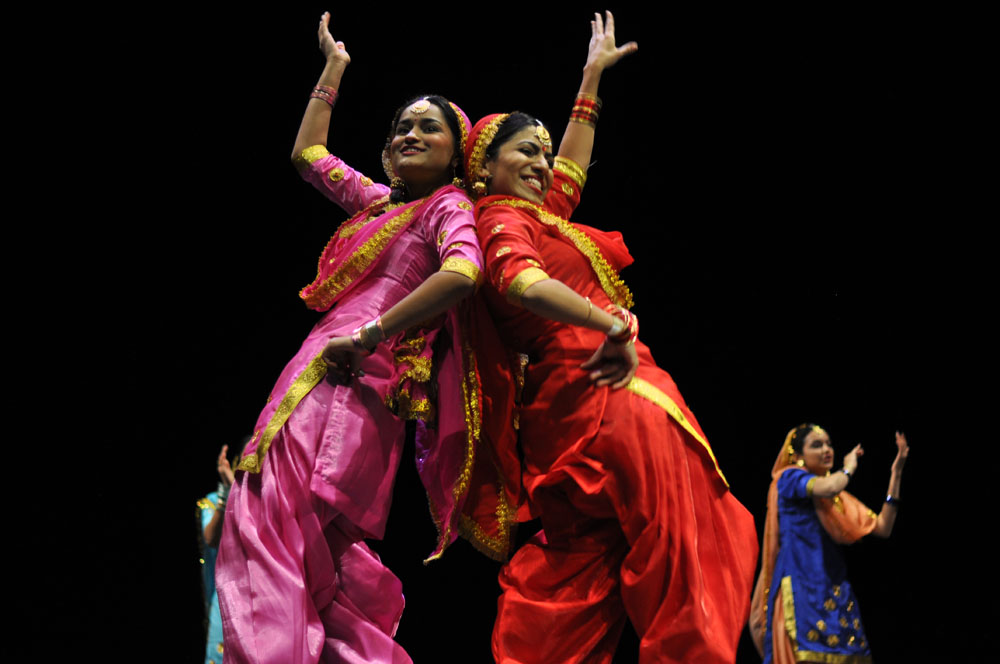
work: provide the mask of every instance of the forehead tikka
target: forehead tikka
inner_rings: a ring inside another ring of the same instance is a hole
[[[431,104],[426,98],[417,101],[410,106],[410,111],[415,114],[421,114],[427,111]]]
[[[535,135],[547,152],[550,150],[552,146],[551,136],[547,129],[542,125],[540,124],[536,126]]]

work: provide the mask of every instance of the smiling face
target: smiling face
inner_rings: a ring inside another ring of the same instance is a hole
[[[390,143],[390,158],[393,171],[413,189],[422,189],[430,182],[438,182],[450,179],[458,159],[454,149],[455,138],[440,108],[424,100],[419,100],[405,109],[401,114]]]
[[[496,156],[484,165],[482,175],[488,180],[488,194],[493,195],[501,195],[512,196],[528,200],[537,204],[542,204],[553,180],[552,167],[553,154],[546,151],[537,134],[537,125],[530,125],[513,134],[500,148]]]
[[[811,472],[821,476],[826,474],[833,468],[834,455],[829,436],[825,431],[817,427],[810,431],[803,441],[802,452],[797,455],[804,463],[805,468]]]

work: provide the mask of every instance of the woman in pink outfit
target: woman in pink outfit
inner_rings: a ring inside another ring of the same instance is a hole
[[[440,534],[434,558],[455,538],[468,487],[478,441],[466,425],[470,394],[463,377],[469,375],[462,351],[462,331],[452,308],[475,290],[482,261],[470,204],[463,191],[451,183],[462,178],[462,157],[470,123],[458,107],[437,96],[414,99],[398,111],[382,158],[393,187],[377,184],[328,153],[325,147],[332,109],[350,55],[329,33],[329,13],[319,20],[319,44],[327,63],[310,99],[293,149],[293,159],[305,179],[353,216],[339,227],[321,256],[316,280],[299,294],[311,308],[326,312],[278,378],[241,460],[228,502],[216,576],[225,636],[225,662],[279,663],[332,662],[411,662],[393,638],[403,607],[401,584],[362,540],[383,535],[404,438],[404,419],[418,419],[417,462]],[[429,390],[432,372],[438,384]]]

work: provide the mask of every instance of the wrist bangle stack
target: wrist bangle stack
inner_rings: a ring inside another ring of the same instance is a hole
[[[381,315],[356,329],[352,336],[352,341],[357,348],[367,351],[371,351],[376,346],[385,339],[385,334],[381,320]]]
[[[596,128],[596,124],[602,107],[602,103],[599,97],[585,93],[579,93],[576,97],[570,119],[571,121],[589,125],[593,128]]]
[[[584,298],[586,299],[588,306],[588,311],[586,319],[585,319],[584,323],[589,322],[589,321],[591,317],[593,307],[593,303],[589,297]]]
[[[335,88],[328,86],[316,85],[309,97],[322,100],[329,104],[332,109],[336,101],[338,94]]]
[[[634,343],[638,335],[638,320],[636,315],[626,309],[610,303],[604,310],[615,319],[607,333],[608,337],[614,342],[618,343],[627,344]]]

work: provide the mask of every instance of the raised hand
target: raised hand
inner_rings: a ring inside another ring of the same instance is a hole
[[[901,473],[905,464],[909,451],[907,440],[905,436],[902,432],[897,431],[895,434],[895,439],[897,447],[897,454],[892,466],[892,472],[895,474]]]
[[[227,458],[228,445],[223,445],[217,459],[217,471],[223,484],[228,490],[234,482],[234,474]]]
[[[344,42],[335,40],[329,29],[330,12],[324,12],[321,17],[318,29],[319,47],[328,61],[333,60],[345,67],[350,63],[351,59],[345,48]]]
[[[848,472],[853,474],[856,470],[858,465],[858,460],[864,453],[862,446],[858,444],[844,457],[844,467]]]
[[[591,22],[592,31],[586,67],[601,70],[611,67],[617,63],[621,58],[638,50],[638,44],[633,41],[618,47],[615,41],[615,27],[613,14],[606,10],[606,19],[602,19],[600,13],[595,13],[594,18]]]

